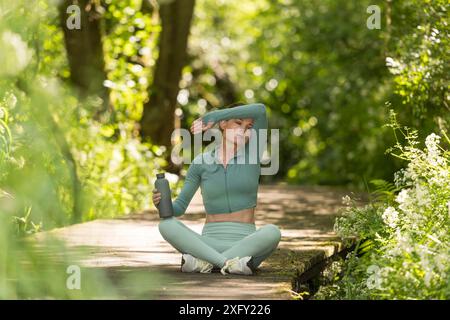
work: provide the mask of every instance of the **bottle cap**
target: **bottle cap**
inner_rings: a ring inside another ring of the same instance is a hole
[[[156,177],[159,179],[161,179],[165,177],[165,174],[163,173],[160,173],[156,174]]]

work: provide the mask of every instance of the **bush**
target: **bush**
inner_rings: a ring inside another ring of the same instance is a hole
[[[405,146],[397,142],[394,148],[387,150],[393,155],[406,161],[408,165],[396,173],[394,178],[395,190],[394,201],[390,202],[388,196],[382,201],[378,199],[361,208],[356,207],[354,203],[346,199],[348,205],[337,220],[335,226],[337,233],[344,238],[353,237],[357,239],[357,248],[342,265],[345,271],[336,283],[322,289],[318,296],[323,298],[418,299],[450,299],[449,277],[450,273],[449,229],[450,201],[450,152],[441,146],[442,137],[434,133],[429,134],[425,141],[425,148],[419,148],[416,131],[398,127],[393,112],[391,126],[396,134],[400,133],[406,140]],[[368,241],[372,244],[365,250],[360,250],[362,245]],[[442,134],[448,146],[450,142],[444,130]],[[385,192],[390,194],[392,187]]]
[[[101,101],[93,96],[82,102],[77,99],[71,88],[60,78],[64,71],[64,55],[55,48],[63,49],[62,34],[55,25],[56,9],[45,1],[37,1],[30,6],[25,0],[0,4],[0,59],[2,65],[0,75],[0,299],[56,298],[60,299],[119,298],[133,296],[148,298],[153,296],[147,290],[161,279],[160,275],[152,272],[143,274],[129,273],[122,278],[112,281],[104,270],[82,268],[81,290],[69,290],[66,281],[70,275],[67,271],[69,266],[80,264],[80,255],[90,253],[82,251],[72,254],[62,242],[50,238],[48,234],[40,234],[42,240],[36,241],[35,236],[29,236],[39,231],[69,224],[79,219],[85,220],[119,215],[150,206],[152,179],[159,166],[165,162],[158,157],[161,153],[160,147],[141,143],[134,131],[133,122],[124,120],[105,124],[93,116]],[[126,293],[119,289],[129,287]]]

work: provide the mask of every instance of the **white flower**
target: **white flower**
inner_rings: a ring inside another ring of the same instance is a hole
[[[399,205],[399,209],[400,209],[405,212],[406,212],[410,211],[407,209],[410,207],[412,200],[409,193],[411,189],[404,189],[400,191],[395,200]]]
[[[427,287],[430,287],[432,278],[433,278],[433,273],[430,269],[426,269],[425,272],[424,278],[424,282]]]
[[[6,97],[4,99],[5,102],[7,107],[10,109],[16,108],[14,107],[16,106],[18,99],[17,101],[17,97],[12,93],[7,93]]]
[[[415,189],[415,191],[417,203],[420,206],[427,206],[430,202],[430,196],[427,189],[423,186],[419,184],[416,184]]]
[[[395,60],[391,57],[387,57],[385,60],[387,66],[392,74],[399,74],[404,68],[404,64],[396,60]]]
[[[437,267],[440,272],[444,272],[446,269],[448,265],[449,261],[449,255],[448,255],[444,253],[439,253],[441,254],[436,255],[434,259],[435,262]]]
[[[392,207],[387,207],[382,215],[383,220],[386,224],[392,228],[394,228],[397,226],[398,218],[398,212]]]
[[[18,34],[13,33],[9,31],[4,31],[0,36],[0,61],[2,62],[2,66],[0,69],[0,75],[14,76],[24,69],[28,64],[31,59],[31,50],[27,46],[27,45]]]
[[[342,204],[347,205],[345,206],[350,206],[351,204],[351,198],[347,195],[343,197],[342,198]]]
[[[396,201],[397,203],[402,204],[406,202],[409,197],[408,193],[408,189],[402,189],[398,195],[397,194]]]
[[[441,152],[439,148],[439,145],[441,137],[433,133],[429,135],[428,135],[425,141],[425,143],[427,151],[427,161],[433,166],[441,166],[445,164],[445,159],[441,156]]]
[[[436,133],[432,133],[426,137],[425,142],[426,147],[429,153],[440,154],[438,146],[440,142],[441,137],[435,134]]]

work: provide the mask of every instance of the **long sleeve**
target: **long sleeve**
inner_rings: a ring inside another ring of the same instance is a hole
[[[188,169],[184,183],[181,191],[175,201],[173,201],[174,216],[180,216],[184,214],[189,204],[200,185],[201,178],[199,164],[191,163]]]
[[[254,119],[253,128],[256,134],[255,135],[251,135],[249,143],[247,143],[246,148],[247,152],[249,149],[249,145],[256,142],[257,152],[258,162],[259,162],[265,149],[266,141],[264,141],[264,145],[260,146],[260,138],[259,140],[260,129],[268,129],[268,122],[266,112],[266,108],[264,104],[258,103],[253,104],[248,104],[240,106],[212,111],[204,115],[202,118],[203,123],[206,124],[210,122],[218,122],[222,120],[226,120],[238,118],[250,118]]]

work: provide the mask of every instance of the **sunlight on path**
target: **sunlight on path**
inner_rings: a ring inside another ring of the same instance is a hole
[[[282,238],[278,250],[260,266],[258,274],[252,277],[238,276],[223,276],[219,273],[209,274],[184,274],[180,272],[180,263],[181,255],[165,242],[158,230],[158,217],[155,211],[131,215],[123,218],[111,220],[97,220],[36,235],[39,240],[47,234],[65,240],[71,251],[84,250],[80,262],[85,267],[98,267],[111,269],[113,275],[121,270],[144,272],[157,271],[169,275],[167,285],[155,288],[148,288],[149,292],[156,293],[160,298],[207,299],[289,299],[290,281],[295,274],[304,272],[314,264],[343,249],[340,241],[332,231],[336,211],[341,204],[341,197],[347,193],[345,190],[319,187],[260,186],[257,211],[257,228],[269,222],[277,225],[281,228]],[[181,220],[196,232],[200,233],[204,222],[203,207],[199,191],[187,212]]]

